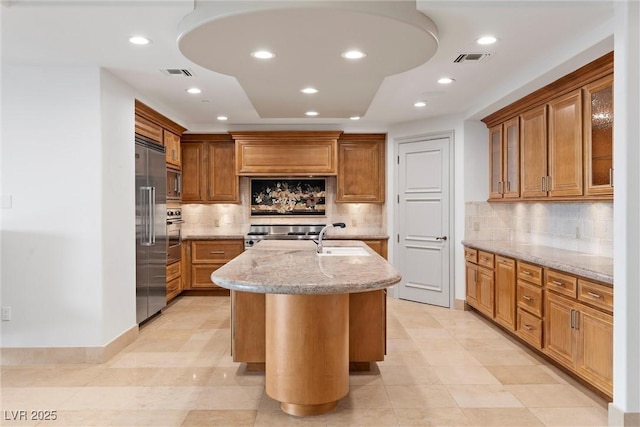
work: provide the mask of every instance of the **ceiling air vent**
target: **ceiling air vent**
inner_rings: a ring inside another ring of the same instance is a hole
[[[490,55],[491,54],[481,53],[469,53],[465,54],[461,54],[452,62],[457,63],[468,62],[473,63],[477,63],[482,62],[487,59]]]
[[[172,69],[165,69],[161,70],[162,73],[168,76],[178,76],[191,77],[195,76],[195,73],[191,70],[187,69],[183,69],[176,68]]]

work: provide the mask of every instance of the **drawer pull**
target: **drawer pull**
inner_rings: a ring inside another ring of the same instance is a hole
[[[488,261],[490,259],[487,257],[482,257],[483,262],[484,261]]]
[[[594,298],[598,298],[598,299],[602,297],[601,295],[595,293],[588,291],[590,292],[587,292],[588,295]]]
[[[522,298],[528,301],[532,301],[534,299],[530,297],[531,296],[523,295],[523,297]]]
[[[528,276],[532,274],[528,271],[524,270],[521,272],[525,275],[529,275]]]
[[[566,285],[562,282],[556,281],[557,280],[552,280],[551,283],[558,286],[564,286]]]
[[[527,324],[522,325],[528,330],[532,330],[534,329],[531,325]]]
[[[210,251],[210,254],[225,254],[225,251],[222,251],[219,250],[215,251]]]

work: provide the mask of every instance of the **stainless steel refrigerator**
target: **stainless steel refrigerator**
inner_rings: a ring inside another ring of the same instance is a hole
[[[145,138],[136,135],[135,140],[136,219],[136,315],[137,323],[141,323],[161,310],[166,304],[166,266],[167,252],[166,219],[166,163],[165,148]]]

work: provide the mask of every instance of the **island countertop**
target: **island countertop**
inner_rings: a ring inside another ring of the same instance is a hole
[[[401,276],[395,268],[361,241],[325,241],[325,247],[342,246],[358,246],[366,249],[368,256],[319,256],[316,252],[317,245],[312,241],[265,240],[240,255],[211,274],[212,281],[224,288],[240,291],[270,294],[297,294],[312,295],[353,293],[371,291],[391,286],[401,281]]]

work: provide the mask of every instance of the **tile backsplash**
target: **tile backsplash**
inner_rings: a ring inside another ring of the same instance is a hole
[[[344,229],[331,230],[331,234],[349,234],[372,235],[386,234],[386,216],[383,204],[360,203],[335,203],[336,185],[336,177],[327,177],[326,190],[326,216],[320,217],[250,217],[250,179],[246,177],[240,177],[240,184],[241,204],[182,204],[182,216],[185,221],[184,230],[186,235],[213,233],[218,234],[245,234],[248,230],[250,224],[318,224],[334,222],[343,222],[348,226]]]
[[[531,243],[606,256],[613,256],[613,202],[583,203],[510,203],[466,202],[465,207],[465,240],[508,240]]]

